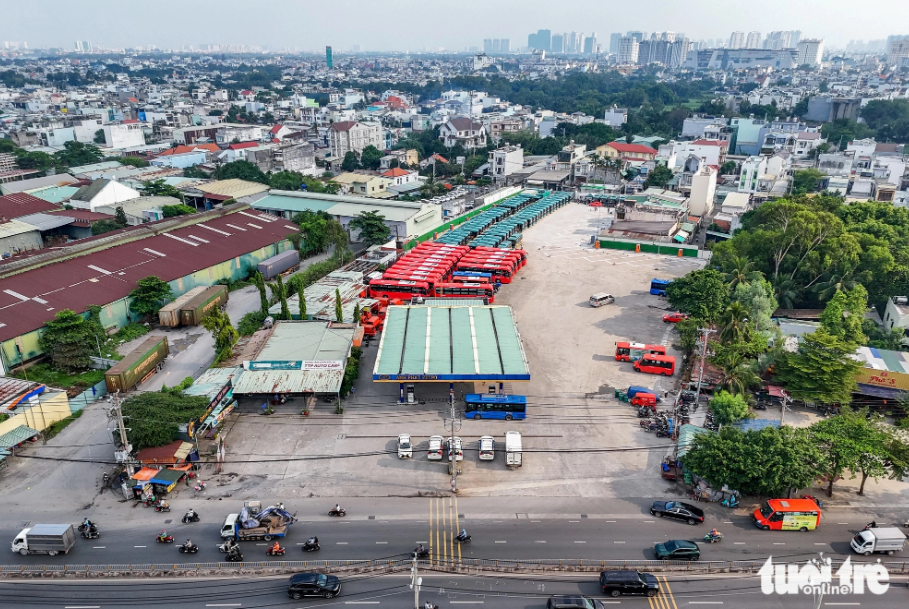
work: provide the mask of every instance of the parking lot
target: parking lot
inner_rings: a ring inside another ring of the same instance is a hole
[[[676,278],[703,265],[700,260],[592,249],[590,238],[603,224],[605,212],[574,204],[561,209],[523,234],[529,261],[513,283],[502,286],[495,303],[512,305],[530,365],[532,381],[512,384],[512,393],[528,395],[528,416],[525,421],[455,420],[455,432],[465,443],[458,491],[465,496],[497,495],[587,497],[639,497],[664,492],[666,485],[656,473],[670,442],[642,432],[631,406],[615,401],[612,388],[641,383],[662,392],[673,390],[678,379],[635,374],[631,364],[614,361],[615,341],[631,341],[664,344],[674,356],[672,326],[662,323],[665,301],[648,293],[651,278]],[[333,405],[319,403],[306,419],[299,415],[302,404],[289,403],[272,416],[255,415],[255,403],[241,409],[229,424],[227,472],[237,474],[222,481],[240,494],[272,494],[276,496],[431,496],[448,492],[447,458],[440,462],[427,460],[428,438],[433,435],[451,436],[447,383],[418,383],[416,393],[421,404],[398,405],[398,383],[372,383],[371,376],[377,348],[375,341],[363,354],[360,377],[341,417],[335,414]],[[523,433],[524,465],[513,470],[505,467],[504,432],[513,429]],[[399,460],[395,452],[398,433],[410,433],[414,442],[414,458]],[[477,441],[485,434],[496,437],[495,460],[478,460]],[[590,294],[607,290],[617,298],[615,304],[592,309],[587,302]],[[471,384],[455,385],[456,400],[476,390]]]

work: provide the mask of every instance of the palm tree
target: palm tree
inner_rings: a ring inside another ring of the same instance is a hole
[[[719,322],[722,329],[720,335],[721,341],[725,343],[732,343],[747,342],[750,336],[751,326],[748,322],[748,311],[741,303],[736,301],[730,304],[722,314]]]
[[[724,266],[725,274],[725,278],[729,283],[730,289],[733,289],[739,284],[747,283],[756,278],[758,272],[754,270],[754,263],[745,257],[737,254],[729,258],[727,262]]]
[[[792,279],[777,277],[773,284],[774,296],[781,308],[788,309],[794,308],[794,304],[798,296],[797,287]]]
[[[834,272],[826,274],[826,281],[819,283],[816,287],[819,301],[823,302],[829,300],[838,292],[844,292],[852,290],[858,283],[854,278],[852,272],[850,271],[844,274]]]
[[[721,384],[725,389],[734,394],[744,394],[749,387],[756,385],[760,383],[760,379],[749,362],[740,353],[731,353],[722,367],[723,373],[723,377]]]

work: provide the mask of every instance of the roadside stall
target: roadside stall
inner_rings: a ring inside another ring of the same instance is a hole
[[[154,493],[151,481],[151,478],[157,473],[158,469],[143,467],[131,476],[129,482],[129,486],[132,490],[134,499],[141,500],[146,500],[151,498]]]
[[[185,471],[167,468],[156,471],[154,475],[149,479],[154,488],[156,496],[171,492],[176,486],[179,481],[186,475]]]

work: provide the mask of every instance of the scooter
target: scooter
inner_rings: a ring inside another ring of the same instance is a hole
[[[220,553],[229,553],[232,548],[236,546],[236,543],[231,540],[229,540],[217,546]]]
[[[200,517],[198,513],[191,509],[186,513],[182,519],[182,523],[196,522],[200,522]]]
[[[227,560],[231,562],[243,562],[243,555],[239,551],[228,553]]]
[[[159,536],[156,537],[156,542],[161,543],[173,543],[174,541],[174,537],[170,535],[163,537],[159,535]]]
[[[716,535],[712,535],[709,533],[703,537],[703,541],[710,543],[716,543],[721,541],[724,536],[720,533]]]
[[[459,543],[467,543],[471,541],[471,537],[468,533],[468,535],[464,536],[463,537],[459,535],[454,538],[454,541],[456,541]]]
[[[734,508],[739,505],[739,501],[735,495],[731,495],[731,496],[722,501],[721,505],[728,508]]]
[[[150,498],[148,498],[144,500],[143,501],[143,506],[146,507],[150,507],[154,506],[157,502],[157,499],[154,497]]]
[[[183,544],[178,548],[180,553],[187,553],[194,554],[198,552],[198,546],[195,545],[189,546],[187,544]]]
[[[100,534],[97,529],[98,528],[93,527],[89,530],[83,530],[81,533],[82,537],[86,539],[96,539],[100,538]]]
[[[278,549],[274,549],[274,547],[269,547],[266,551],[267,556],[283,556],[286,552],[286,548],[280,546]]]
[[[154,506],[156,512],[169,512],[172,510],[167,502],[160,502]]]
[[[342,517],[346,516],[346,512],[347,511],[342,508],[340,510],[333,508],[328,512],[328,516],[341,517]]]
[[[429,550],[425,548],[421,551],[416,547],[412,553],[415,558],[420,559],[429,558]]]
[[[302,551],[308,552],[319,551],[320,547],[319,543],[312,538],[311,538],[305,542],[302,547]]]
[[[78,531],[80,532],[84,532],[87,530],[91,532],[93,532],[97,531],[97,527],[95,523],[91,523],[90,525],[86,525],[85,523],[78,525]]]

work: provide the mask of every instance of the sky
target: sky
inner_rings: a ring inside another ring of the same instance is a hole
[[[484,38],[509,38],[513,49],[527,45],[527,34],[539,30],[596,32],[599,42],[608,44],[610,33],[630,30],[683,32],[691,39],[727,39],[732,31],[802,30],[802,38],[824,38],[827,47],[843,47],[851,40],[870,40],[909,33],[909,3],[904,0],[721,0],[568,0],[556,3],[540,0],[459,0],[452,2],[401,0],[157,0],[139,2],[115,0],[0,0],[0,41],[27,42],[31,48],[61,47],[72,50],[74,40],[86,40],[113,48],[155,45],[162,48],[209,44],[241,44],[318,51],[328,44],[341,53],[358,44],[363,51],[419,51],[427,48],[459,51],[482,46]]]

